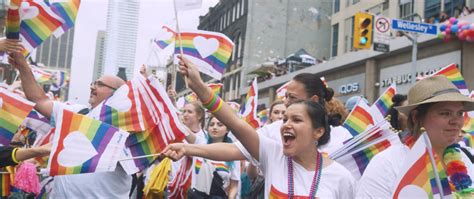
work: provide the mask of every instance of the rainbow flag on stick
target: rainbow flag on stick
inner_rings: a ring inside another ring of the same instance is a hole
[[[16,6],[10,6],[8,9],[6,19],[6,35],[7,39],[19,39],[20,37],[20,19],[19,8]]]
[[[447,196],[451,195],[451,191],[446,173],[439,158],[434,151],[432,153],[434,157],[434,163],[430,159],[429,150],[433,151],[428,145],[429,139],[424,132],[418,139],[414,145],[410,150],[400,173],[398,180],[394,187],[393,196],[394,199],[403,198],[438,198],[434,196],[442,195]],[[437,177],[435,174],[435,168],[437,171]],[[437,184],[438,180],[441,184]],[[438,188],[441,187],[442,191]]]
[[[371,110],[365,102],[364,100],[359,100],[358,104],[355,106],[349,115],[344,122],[343,125],[353,136],[355,136],[361,133],[369,127],[369,125],[373,125],[375,120],[374,119],[372,115],[372,111]]]
[[[88,117],[84,115],[77,114],[61,108],[54,117],[56,120],[56,130],[54,134],[52,147],[47,169],[50,176],[74,174],[111,171],[115,170],[117,162],[122,155],[128,133],[122,131],[117,128],[110,125]]]
[[[16,132],[27,116],[33,109],[34,103],[27,100],[5,89],[0,88],[0,145],[8,145]]]
[[[372,109],[376,109],[375,108],[380,112],[382,116],[385,116],[388,112],[388,111],[393,105],[392,97],[396,94],[396,84],[394,83],[387,88],[384,92],[374,103],[371,107]]]
[[[36,66],[32,65],[30,65],[31,69],[36,81],[39,83],[43,83],[51,81],[53,77],[53,74],[50,72]]]
[[[453,63],[441,69],[437,72],[433,74],[433,76],[438,75],[443,75],[447,77],[459,90],[462,94],[467,95],[465,96],[469,95],[469,91],[468,90],[467,85],[463,77],[456,64]]]
[[[257,78],[255,78],[252,83],[247,94],[242,106],[241,107],[240,113],[242,118],[255,129],[259,127],[260,127],[260,122],[257,116],[258,95],[258,93]]]
[[[215,79],[219,80],[221,79],[228,61],[232,54],[232,51],[234,44],[228,37],[221,33],[206,31],[201,31],[197,30],[195,31],[181,32],[181,40],[182,48],[184,56],[197,65],[199,70],[203,73]],[[175,55],[181,54],[180,49],[179,42],[175,42]]]

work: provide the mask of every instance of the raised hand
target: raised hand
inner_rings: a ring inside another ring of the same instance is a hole
[[[185,148],[185,144],[181,143],[174,143],[169,145],[162,151],[162,153],[163,155],[173,160],[174,161],[176,161],[180,159],[184,156],[186,151]]]
[[[190,61],[186,58],[180,55],[178,55],[179,63],[178,70],[180,74],[187,77],[187,82],[190,88],[194,90],[194,88],[196,88],[201,85],[204,84],[200,76],[200,74],[196,66]]]
[[[22,53],[16,52],[11,52],[13,53],[9,53],[9,55],[8,59],[9,63],[17,69],[20,70],[20,69],[25,67],[29,67],[27,62],[26,61],[26,60]]]
[[[0,39],[0,51],[6,51],[11,53],[12,52],[16,52],[21,53],[23,49],[23,48],[21,44],[20,40],[10,39]]]

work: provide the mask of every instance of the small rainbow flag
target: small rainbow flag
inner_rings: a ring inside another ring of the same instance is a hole
[[[390,108],[393,106],[393,103],[392,99],[394,95],[395,97],[396,91],[396,84],[394,83],[388,87],[380,97],[376,100],[372,106],[377,108],[383,116],[385,116]]]
[[[166,26],[162,26],[162,30],[163,28],[166,32],[166,34],[161,35],[157,38],[154,41],[160,49],[164,49],[174,42],[175,42],[175,40],[176,32],[170,28]],[[170,32],[172,34],[170,38],[169,36]],[[167,38],[162,38],[162,37],[166,37]]]
[[[1,173],[0,176],[0,198],[1,198],[5,197],[6,199],[10,194],[11,184],[10,175],[12,174],[5,173]],[[0,170],[2,172],[4,172],[4,170]]]
[[[53,75],[52,73],[41,68],[37,67],[33,65],[30,65],[31,69],[36,81],[39,83],[43,83],[48,82],[52,80]]]
[[[195,173],[198,174],[202,166],[202,162],[203,163],[201,159],[200,158],[196,158],[195,163]]]
[[[469,95],[469,91],[468,90],[467,85],[463,77],[456,64],[453,63],[441,69],[437,72],[433,74],[433,76],[438,75],[443,75],[447,77],[460,91],[461,93],[465,95]]]
[[[185,99],[185,103],[190,103],[198,101],[197,95],[193,92],[191,93],[187,95],[186,95],[184,99]]]
[[[359,103],[353,109],[343,124],[344,127],[354,136],[355,136],[362,132],[370,126],[368,125],[373,125],[374,123],[374,119],[371,114],[370,109],[364,100],[359,100]]]
[[[61,26],[65,22],[58,15],[53,12],[49,4],[49,3],[43,1],[27,0],[22,2],[20,9],[24,14],[22,15],[20,27],[20,35],[22,43],[25,48],[27,52],[30,52],[38,46],[50,36],[51,36],[53,32]]]
[[[215,167],[216,171],[227,172],[227,173],[231,172],[229,170],[229,166],[228,166],[224,163],[213,163],[211,164]]]
[[[8,145],[16,132],[27,116],[33,109],[34,103],[31,102],[5,89],[0,88],[0,145]]]
[[[429,198],[434,198],[435,195],[440,194],[440,190],[439,190],[437,185],[432,162],[430,161],[429,152],[425,141],[424,134],[418,138],[415,144],[409,152],[403,167],[401,171],[400,176],[393,192],[393,198],[396,199],[401,198],[405,198],[413,194],[409,192],[409,189],[403,189],[408,185],[412,185],[416,186],[425,191]],[[441,184],[442,190],[445,197],[451,194],[451,190],[449,184],[447,176],[440,160],[434,151],[433,153],[435,160],[436,167]]]
[[[464,113],[464,124],[462,130],[463,130],[468,133],[472,135],[474,134],[474,111],[472,111]],[[474,91],[472,91],[469,96],[470,98],[474,98]]]
[[[109,171],[114,171],[118,161],[122,157],[122,153],[128,133],[122,131],[117,128],[110,125],[83,115],[77,114],[67,110],[63,109],[58,111],[57,115],[53,116],[56,120],[56,130],[53,136],[52,147],[47,169],[50,176],[74,174]]]
[[[20,22],[21,22],[20,18],[19,11],[18,7],[15,6],[17,8],[12,8],[13,6],[10,6],[10,8],[8,8],[6,19],[6,35],[7,39],[19,39],[20,37]]]
[[[473,143],[474,143],[473,140],[474,142],[472,135],[468,133],[469,134],[467,134],[464,136],[462,141],[464,142],[466,146],[472,148],[474,146]]]
[[[65,86],[68,79],[68,76],[66,72],[64,71],[63,71],[58,70],[54,72],[55,82],[55,83],[58,87],[62,87]]]
[[[243,119],[254,128],[256,129],[256,128],[260,127],[260,122],[257,116],[258,95],[258,93],[257,78],[255,78],[252,83],[247,94],[242,106],[241,107],[240,114]]]
[[[219,96],[221,95],[221,92],[223,85],[222,83],[212,83],[208,84],[208,87],[210,87],[213,93]]]
[[[69,30],[70,28],[74,27],[77,15],[80,5],[81,1],[79,0],[66,0],[68,1],[63,1],[51,3],[51,7],[52,11],[64,21],[60,27],[60,28],[56,29],[54,33],[55,37],[57,38],[62,34]]]
[[[269,118],[267,109],[265,109],[259,112],[258,113],[257,115],[262,124],[263,125],[267,123],[268,119]]]
[[[181,54],[181,49],[180,45],[181,43],[184,56],[194,63],[202,73],[206,74],[215,79],[219,80],[221,79],[228,61],[232,54],[234,44],[228,37],[221,33],[215,32],[196,30],[198,31],[181,32],[181,42],[175,42],[175,55]]]
[[[391,146],[390,140],[386,139],[365,149],[360,151],[353,154],[352,155],[359,169],[361,175],[362,175],[370,161],[375,155],[386,149]]]

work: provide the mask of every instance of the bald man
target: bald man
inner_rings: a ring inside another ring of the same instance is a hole
[[[114,172],[103,172],[83,174],[56,176],[53,183],[53,190],[49,197],[53,198],[128,198],[132,180],[131,176],[127,175],[123,169],[119,164]],[[19,52],[10,54],[9,59],[10,64],[19,70],[20,74],[21,82],[26,98],[36,104],[34,108],[43,115],[50,119],[52,122],[56,121],[55,114],[62,108],[71,110],[65,104],[53,101],[47,97],[43,90],[37,83],[30,68],[23,55]],[[120,77],[106,75],[101,77],[90,84],[90,96],[89,101],[91,112],[81,110],[81,114],[86,114],[93,117],[93,112],[100,111],[98,105],[114,93],[119,87],[125,83]]]

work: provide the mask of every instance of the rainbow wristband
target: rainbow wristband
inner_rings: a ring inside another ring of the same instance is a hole
[[[208,104],[213,100],[214,94],[212,91],[208,100],[204,102],[203,100],[202,104],[204,105]]]
[[[207,109],[212,113],[219,112],[223,105],[223,100],[215,94],[213,94],[211,98],[210,102],[208,103],[203,104],[203,106]]]

